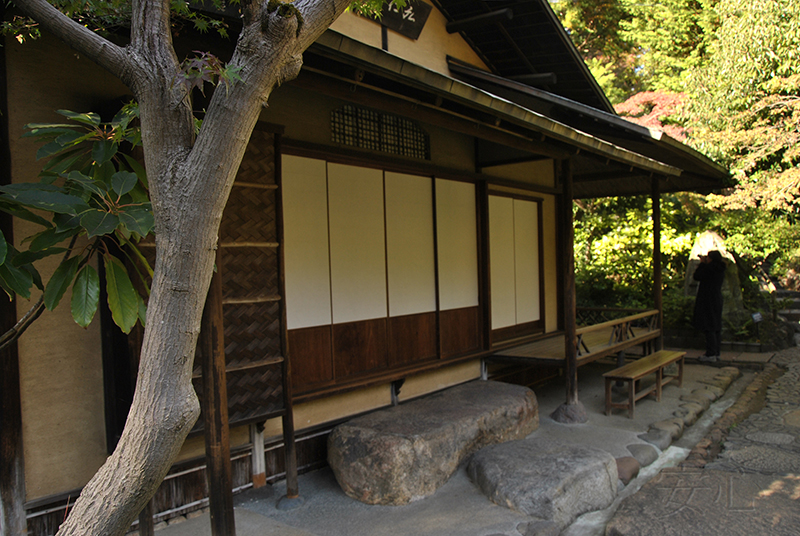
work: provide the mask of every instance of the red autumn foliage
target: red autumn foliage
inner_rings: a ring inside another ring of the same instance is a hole
[[[687,129],[679,123],[679,113],[686,98],[685,93],[679,93],[659,91],[644,91],[636,94],[615,107],[616,112],[622,117],[631,122],[650,128],[654,128],[662,131],[671,137],[683,142],[687,137]]]

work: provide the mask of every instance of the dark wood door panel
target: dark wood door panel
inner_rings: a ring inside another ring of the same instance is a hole
[[[394,366],[408,364],[437,358],[436,323],[436,312],[430,312],[389,318],[389,365]]]
[[[388,367],[387,344],[387,318],[381,318],[333,325],[333,348],[334,376],[337,381],[350,376],[365,372],[377,370]]]

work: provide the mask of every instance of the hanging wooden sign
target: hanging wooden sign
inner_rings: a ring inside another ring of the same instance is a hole
[[[384,4],[381,17],[378,22],[383,26],[409,38],[417,40],[431,12],[432,6],[420,0],[407,0],[406,5],[402,7],[397,6],[393,1]]]

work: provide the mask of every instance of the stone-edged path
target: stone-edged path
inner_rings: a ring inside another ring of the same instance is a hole
[[[780,536],[800,534],[800,347],[779,352],[768,367],[758,375],[734,405],[719,419],[706,438],[699,442],[687,459],[677,467],[664,470],[637,493],[623,502],[607,527],[607,535],[661,536],[673,534],[740,535],[767,534]]]

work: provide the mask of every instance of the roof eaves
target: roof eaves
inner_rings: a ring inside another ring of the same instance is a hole
[[[315,42],[314,51],[325,53],[320,48],[327,49],[329,54],[355,61],[363,67],[368,67],[385,77],[406,83],[411,83],[426,90],[448,96],[472,107],[490,110],[505,119],[577,148],[601,155],[650,172],[671,176],[680,176],[680,168],[666,164],[597,138],[476,87],[400,58],[390,53],[359,42],[329,29]]]

